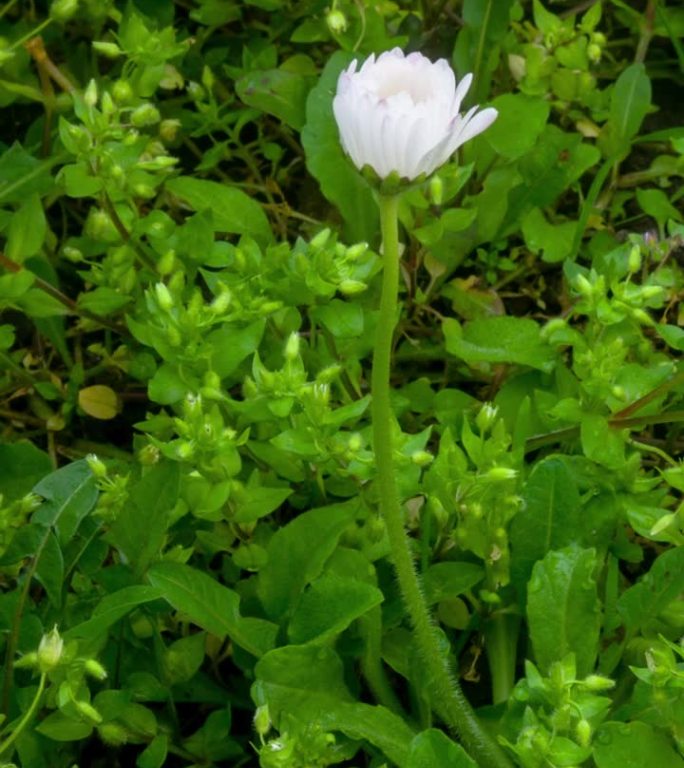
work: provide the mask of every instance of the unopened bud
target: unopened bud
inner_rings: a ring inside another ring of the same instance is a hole
[[[271,728],[271,721],[268,705],[262,705],[257,708],[254,717],[254,726],[256,731],[259,736],[265,736]]]
[[[93,79],[91,79],[86,88],[83,97],[85,104],[90,107],[94,107],[97,103],[98,99],[98,90],[96,81]]]
[[[429,193],[431,202],[437,206],[442,205],[444,184],[440,176],[436,175],[431,178],[429,185]]]
[[[107,58],[115,59],[124,53],[116,43],[107,41],[93,41],[92,46],[95,51]]]
[[[101,723],[97,728],[97,733],[104,744],[111,747],[118,747],[126,744],[129,736],[128,731],[121,725],[115,722]]]
[[[350,279],[346,279],[339,282],[338,288],[341,293],[348,296],[352,296],[361,293],[367,289],[367,284],[361,281]]]
[[[42,637],[39,646],[37,653],[37,659],[38,667],[41,673],[46,673],[51,671],[58,666],[62,656],[64,648],[64,643],[55,624],[51,631]]]
[[[107,677],[107,672],[103,665],[94,659],[87,659],[84,665],[85,672],[91,677],[99,681],[104,681]]]
[[[289,361],[294,361],[299,357],[300,345],[300,337],[298,333],[294,332],[289,336],[285,346],[284,355],[285,359]]]
[[[310,242],[311,247],[318,249],[322,249],[327,243],[329,239],[331,234],[331,229],[327,228],[319,232]]]
[[[599,675],[593,674],[588,676],[582,681],[584,686],[591,691],[597,692],[611,690],[615,685],[615,681],[609,678]]]
[[[85,457],[87,463],[91,471],[96,478],[101,479],[107,477],[107,469],[105,465],[96,455],[91,453]]]
[[[64,22],[70,19],[74,15],[78,8],[78,0],[55,0],[50,7],[50,17],[57,21]]]
[[[420,467],[424,467],[429,465],[434,459],[433,455],[427,451],[423,450],[414,451],[411,455],[411,461],[415,464]]]
[[[642,261],[641,254],[641,250],[638,245],[634,245],[631,249],[629,254],[628,261],[628,268],[630,273],[635,273],[639,271],[641,267]]]
[[[149,103],[145,103],[136,108],[131,115],[131,123],[138,128],[154,125],[160,121],[161,117],[159,110],[153,105]]]
[[[174,304],[173,298],[166,284],[160,282],[155,284],[155,293],[157,302],[160,308],[168,312],[173,308]]]
[[[348,22],[343,12],[338,9],[331,9],[326,16],[326,23],[332,34],[337,35],[342,34],[348,27]]]

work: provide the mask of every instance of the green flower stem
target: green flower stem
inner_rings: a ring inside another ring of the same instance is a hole
[[[494,704],[499,704],[507,701],[513,689],[515,681],[516,647],[520,621],[518,616],[502,612],[496,612],[484,623],[484,630],[485,644],[492,681],[492,696]]]
[[[466,749],[481,768],[511,768],[511,763],[489,733],[483,729],[451,671],[447,657],[442,648],[437,628],[432,620],[425,601],[404,525],[394,468],[392,431],[393,417],[390,401],[390,379],[392,344],[397,315],[399,267],[398,240],[398,196],[380,196],[380,208],[384,264],[382,289],[372,372],[372,409],[373,435],[380,509],[385,522],[400,589],[412,623],[418,646],[431,678],[431,699],[437,703],[448,724],[458,735]]]
[[[45,688],[46,678],[46,674],[42,672],[37,690],[29,709],[25,713],[21,720],[11,733],[0,745],[0,759],[5,755],[30,722],[35,714]]]

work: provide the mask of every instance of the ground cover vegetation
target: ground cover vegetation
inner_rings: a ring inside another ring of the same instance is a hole
[[[0,11],[0,764],[37,768],[166,768],[223,766],[423,768],[684,767],[684,467],[681,462],[684,379],[684,249],[684,11],[675,0],[581,2],[524,0],[182,0],[6,0]],[[406,532],[439,649],[476,713],[475,726],[500,752],[459,736],[403,600],[376,480],[370,389],[383,269],[378,195],[343,153],[331,106],[339,74],[352,61],[396,47],[449,61],[459,77],[475,76],[464,106],[495,107],[499,118],[428,179],[421,178],[399,198],[399,301],[391,367],[392,449]]]

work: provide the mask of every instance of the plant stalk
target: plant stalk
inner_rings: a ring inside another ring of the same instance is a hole
[[[437,628],[432,620],[426,604],[404,525],[394,466],[392,433],[393,417],[390,401],[390,378],[392,345],[398,305],[399,256],[398,251],[398,196],[380,196],[380,208],[384,261],[382,289],[371,380],[373,435],[380,509],[386,524],[391,550],[400,588],[413,628],[418,646],[431,678],[430,698],[439,705],[449,727],[453,729],[480,768],[512,768],[512,764],[489,733],[484,730],[451,671],[447,657],[443,650]]]

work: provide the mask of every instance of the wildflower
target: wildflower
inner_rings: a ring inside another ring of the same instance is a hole
[[[340,75],[332,108],[339,128],[343,148],[360,170],[368,164],[382,180],[394,173],[409,180],[430,174],[447,161],[458,147],[486,129],[497,118],[497,111],[491,107],[478,112],[475,106],[462,116],[458,111],[472,81],[472,75],[468,74],[457,85],[453,71],[445,59],[432,62],[417,51],[406,56],[398,47],[377,57],[371,55],[358,70],[356,60]]]

